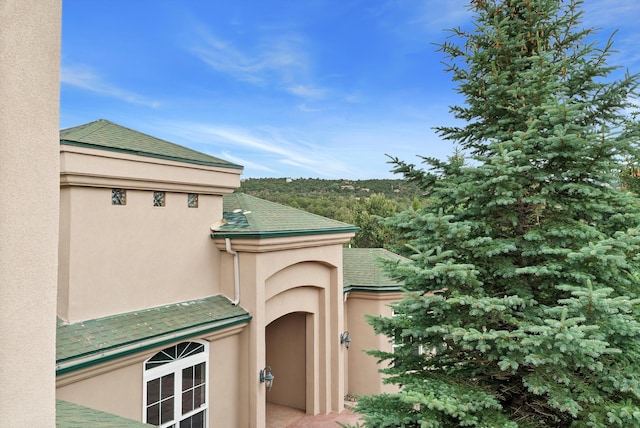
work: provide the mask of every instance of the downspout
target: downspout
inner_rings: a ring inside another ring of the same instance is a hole
[[[235,300],[230,303],[235,306],[239,305],[240,297],[239,269],[239,262],[238,260],[239,256],[237,252],[231,248],[231,242],[230,238],[225,238],[226,252],[233,255],[234,284]]]

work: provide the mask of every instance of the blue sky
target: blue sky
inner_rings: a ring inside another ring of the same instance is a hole
[[[453,123],[447,107],[460,101],[441,62],[443,58],[434,44],[445,40],[447,28],[469,24],[468,0],[315,0],[295,1],[273,0],[254,1],[154,0],[64,0],[61,77],[61,129],[102,118],[245,166],[243,177],[300,177],[361,179],[374,178],[393,178],[386,153],[411,162],[420,162],[416,155],[444,158],[452,153],[451,143],[441,141],[431,128]],[[640,72],[640,3],[636,0],[585,0],[585,26],[600,27],[599,38],[605,41],[616,28],[615,47],[618,51],[610,62]]]

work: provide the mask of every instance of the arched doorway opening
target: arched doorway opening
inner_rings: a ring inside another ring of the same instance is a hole
[[[270,366],[276,378],[272,390],[267,393],[267,402],[298,409],[306,413],[307,393],[307,351],[307,314],[303,312],[294,312],[283,316],[268,324],[265,331],[266,357],[266,364]]]

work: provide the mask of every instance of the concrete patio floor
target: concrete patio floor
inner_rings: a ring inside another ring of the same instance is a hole
[[[337,412],[326,415],[305,415],[304,411],[297,409],[272,403],[267,403],[266,414],[267,412],[267,428],[312,428],[335,427],[339,428],[338,422],[355,426],[359,421],[362,426],[361,417],[348,409],[338,413]]]

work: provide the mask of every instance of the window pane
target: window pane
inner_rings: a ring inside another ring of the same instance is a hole
[[[185,419],[180,422],[180,428],[205,428],[205,412],[203,411],[189,417]]]
[[[145,364],[145,370],[148,370],[154,368],[163,364],[165,364],[165,362],[154,362],[150,361]]]
[[[203,385],[194,389],[193,407],[194,409],[200,407],[205,401],[205,392],[204,385]]]
[[[174,373],[166,375],[161,378],[161,399],[165,399],[174,395]]]
[[[194,342],[189,342],[188,345],[183,354],[184,357],[191,355],[205,351],[204,350],[204,346],[201,344]]]
[[[160,409],[160,405],[158,404],[154,404],[156,405],[149,406],[147,409],[147,423],[150,424],[155,425],[159,425],[160,423],[160,419],[159,415]]]
[[[147,403],[150,404],[156,403],[160,398],[160,377],[151,381],[147,382]]]
[[[199,385],[205,383],[205,377],[206,373],[205,364],[201,363],[195,366],[194,386],[195,385]]]
[[[194,367],[192,366],[193,367],[189,367],[182,370],[182,391],[186,391],[188,389],[192,388],[194,384]]]
[[[188,413],[193,410],[193,390],[189,390],[182,393],[182,414]]]
[[[176,353],[178,358],[179,358],[185,355],[185,351],[186,351],[190,344],[190,342],[183,342],[177,345],[176,346]]]
[[[204,428],[205,426],[205,412],[203,411],[196,414],[191,417],[192,420],[191,424],[191,428]]]
[[[172,421],[174,418],[174,400],[171,398],[161,403],[161,423],[165,424],[164,423]]]
[[[188,413],[189,412],[194,409],[193,404],[193,390],[189,390],[182,393],[182,414]]]
[[[175,347],[174,347],[163,350],[155,355],[148,361],[146,365],[146,370],[164,364],[171,362],[175,360]]]

